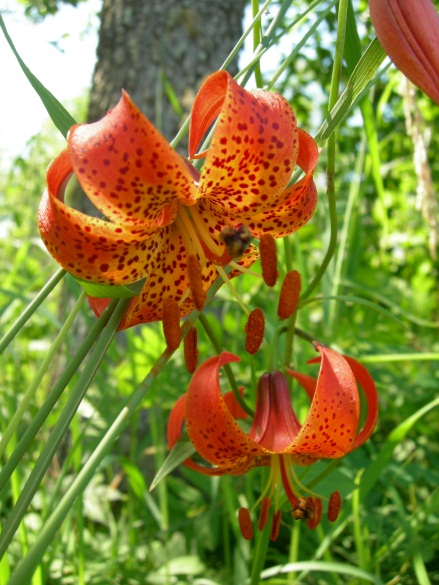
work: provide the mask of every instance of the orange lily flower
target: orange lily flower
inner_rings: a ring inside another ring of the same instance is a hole
[[[294,112],[283,97],[268,91],[249,92],[239,86],[227,72],[220,71],[207,78],[196,97],[192,109],[189,142],[189,157],[198,158],[205,155],[195,153],[208,128],[219,116],[201,173],[174,151],[166,140],[140,111],[125,92],[116,107],[97,123],[72,126],[68,138],[68,147],[51,164],[47,173],[47,187],[39,207],[39,225],[42,238],[49,252],[65,269],[76,277],[96,284],[125,285],[146,279],[140,294],[133,299],[120,328],[162,319],[164,301],[171,298],[178,302],[181,317],[194,308],[194,295],[206,291],[225,265],[232,263],[232,276],[255,262],[258,256],[257,248],[249,243],[252,237],[258,238],[265,233],[281,238],[299,229],[311,218],[316,204],[316,188],[312,178],[318,155],[316,143],[307,133],[297,127]],[[76,175],[85,194],[106,219],[91,217],[72,208],[64,202],[65,186],[72,173]],[[297,164],[305,173],[302,179],[288,188],[292,172]],[[89,299],[93,308],[99,315],[108,303],[108,299]],[[188,274],[188,260],[192,255],[192,273],[198,274],[195,285]]]
[[[383,48],[400,71],[435,102],[439,104],[439,16],[431,0],[369,0],[370,15],[378,38]]]
[[[296,378],[306,391],[312,403],[304,423],[300,424],[292,407],[286,379],[280,371],[265,374],[259,379],[254,419],[248,435],[235,421],[246,414],[234,405],[232,395],[222,396],[219,383],[219,368],[227,363],[239,361],[238,356],[225,352],[204,362],[193,375],[187,391],[177,402],[171,413],[168,426],[168,442],[171,449],[180,436],[183,422],[185,422],[188,435],[196,450],[212,467],[202,466],[190,459],[185,461],[185,465],[206,475],[240,475],[257,466],[272,466],[267,485],[255,506],[262,503],[258,524],[260,531],[266,525],[271,500],[275,501],[272,529],[272,540],[277,537],[281,515],[278,505],[281,484],[292,507],[292,515],[294,519],[306,518],[309,528],[315,528],[320,520],[322,509],[321,500],[301,484],[294,470],[295,465],[309,465],[321,459],[339,458],[359,447],[370,437],[376,424],[378,412],[378,399],[375,384],[365,367],[352,358],[320,345],[315,346],[321,354],[321,365],[317,381],[309,376],[287,369],[287,373]],[[362,430],[358,431],[360,412],[360,400],[357,381],[362,385],[369,409]],[[251,538],[253,533],[249,511],[241,508],[239,515],[241,529],[245,538]],[[340,495],[336,490],[329,499],[328,518],[335,521],[341,505]],[[304,498],[299,491],[306,491],[312,495]]]

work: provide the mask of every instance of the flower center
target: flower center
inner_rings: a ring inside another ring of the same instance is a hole
[[[278,536],[282,517],[281,504],[282,488],[291,506],[291,515],[294,520],[305,520],[307,525],[311,529],[315,529],[320,522],[322,515],[322,500],[320,496],[303,485],[295,473],[292,457],[287,454],[271,456],[270,474],[265,487],[255,505],[249,510],[242,507],[239,511],[239,520],[240,528],[244,538],[249,539],[253,538],[253,531],[250,514],[260,505],[260,511],[257,525],[260,532],[264,529],[269,519],[271,505],[274,501],[274,508],[271,521],[270,540],[275,541]],[[329,498],[328,509],[328,519],[332,522],[336,520],[341,506],[341,498],[339,492],[335,491]],[[301,493],[308,493],[305,498]]]

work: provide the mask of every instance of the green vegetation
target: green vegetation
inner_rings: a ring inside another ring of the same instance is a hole
[[[166,426],[170,410],[189,382],[181,348],[173,356],[166,352],[160,323],[143,325],[112,337],[111,321],[103,332],[74,279],[67,274],[2,349],[0,382],[1,436],[2,465],[0,484],[1,551],[0,584],[107,584],[282,585],[439,584],[439,409],[439,380],[438,193],[439,107],[404,83],[401,75],[378,56],[360,76],[368,87],[360,100],[341,98],[346,114],[336,126],[327,118],[329,95],[334,105],[373,36],[365,2],[355,3],[355,13],[348,10],[340,90],[331,72],[343,46],[336,49],[338,23],[334,3],[316,1],[303,21],[299,17],[310,3],[298,0],[266,41],[279,46],[285,67],[273,88],[292,102],[300,125],[315,136],[323,122],[328,129],[315,176],[319,194],[318,210],[310,223],[278,247],[280,274],[290,264],[302,274],[305,291],[317,274],[322,277],[298,310],[296,325],[313,337],[365,363],[376,381],[380,398],[380,418],[375,433],[363,447],[335,463],[320,462],[302,471],[307,483],[321,474],[323,478],[313,489],[325,495],[338,488],[344,497],[342,511],[335,525],[324,520],[314,532],[285,512],[278,542],[268,545],[265,531],[249,542],[242,538],[237,521],[237,508],[256,502],[267,471],[258,468],[241,477],[208,478],[180,465],[150,493],[148,489],[167,455]],[[0,177],[1,284],[0,289],[1,336],[5,334],[58,269],[39,239],[36,216],[49,160],[63,148],[64,140],[52,126],[34,138],[6,176]],[[243,358],[232,370],[250,402],[254,397],[252,378],[265,370],[272,353],[267,341],[254,359],[244,353],[245,315],[224,286],[203,312],[221,347]],[[267,340],[274,340],[276,295],[257,279],[242,275],[233,284],[250,308],[261,307],[267,317]],[[291,363],[298,370],[316,375],[316,367],[305,363],[316,354],[310,344],[296,337]],[[198,323],[200,361],[216,353],[203,327]],[[427,158],[419,169],[414,166],[414,139],[424,142]],[[289,62],[291,47],[297,47],[321,14],[321,21],[298,54]],[[337,237],[334,255],[323,274],[321,267],[329,245]],[[430,189],[418,194],[420,170],[431,177]],[[266,85],[277,75],[262,63],[258,72]],[[279,8],[273,4],[263,22],[270,22]],[[410,134],[406,128],[410,111],[416,120]],[[335,190],[327,196],[327,171]],[[80,311],[70,324],[67,320],[72,310]],[[283,352],[287,336],[280,336],[279,346]],[[160,357],[159,375],[151,371]],[[338,5],[342,12],[348,3],[341,1]],[[24,399],[26,408],[16,416]]]

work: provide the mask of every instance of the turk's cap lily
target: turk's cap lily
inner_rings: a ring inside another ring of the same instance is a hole
[[[225,229],[242,230],[246,228],[251,237],[259,238],[267,231],[278,239],[296,231],[310,219],[314,211],[317,197],[313,174],[318,158],[317,144],[307,133],[298,128],[294,113],[287,101],[279,95],[266,91],[250,92],[240,87],[226,71],[220,71],[207,78],[196,97],[192,108],[189,145],[191,158],[195,156],[201,140],[213,121],[218,118],[201,173],[180,156],[124,92],[118,104],[99,122],[73,126],[69,132],[67,148],[48,166],[47,187],[40,204],[38,222],[43,241],[51,255],[72,275],[87,282],[105,285],[128,285],[145,279],[141,293],[133,299],[122,324],[122,329],[144,322],[161,320],[164,300],[169,297],[178,301],[182,317],[193,309],[194,301],[187,271],[188,257],[192,255],[200,267],[202,288],[206,291],[218,275],[217,266],[224,266],[233,260],[222,234]],[[76,176],[86,196],[105,218],[92,217],[73,208],[64,201],[65,187],[72,174]],[[232,276],[258,259],[258,249],[244,237],[240,244]],[[95,312],[99,315],[108,304],[108,299],[90,299]],[[296,165],[304,171],[303,177],[293,185],[287,186]]]
[[[434,101],[439,104],[439,17],[431,0],[369,0],[370,15],[378,38],[383,48],[400,71],[420,89]]]
[[[264,374],[259,380],[255,413],[250,431],[246,433],[236,422],[237,414],[244,419],[245,413],[232,411],[230,405],[235,400],[232,394],[222,395],[219,380],[219,369],[226,364],[239,361],[239,356],[226,352],[207,360],[198,367],[190,382],[187,393],[180,397],[170,415],[168,426],[168,444],[172,448],[180,436],[183,422],[197,453],[212,466],[202,465],[188,458],[184,465],[206,475],[240,475],[257,466],[271,466],[270,479],[263,496],[270,500],[281,483],[297,517],[301,515],[301,495],[297,486],[303,488],[294,471],[294,465],[309,465],[318,460],[339,458],[362,445],[372,435],[378,416],[378,399],[375,384],[368,371],[353,358],[344,356],[329,348],[317,344],[321,357],[320,371],[317,379],[291,370],[286,370],[306,391],[311,401],[310,408],[304,422],[300,423],[292,407],[286,377],[279,371]],[[368,406],[366,418],[362,430],[358,429],[360,417],[360,397],[357,382],[362,386]],[[315,518],[315,503],[307,505]]]

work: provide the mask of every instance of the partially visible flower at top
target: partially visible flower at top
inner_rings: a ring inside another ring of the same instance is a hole
[[[400,71],[435,102],[439,104],[439,17],[431,0],[369,0],[370,15],[378,38],[383,48]]]
[[[166,140],[140,111],[125,92],[117,105],[101,120],[93,124],[75,125],[69,132],[67,148],[51,164],[47,173],[47,186],[39,210],[39,227],[44,242],[51,255],[74,276],[96,284],[125,285],[146,279],[140,294],[133,299],[120,328],[162,319],[164,300],[171,299],[178,303],[181,317],[203,304],[204,294],[225,265],[232,263],[232,276],[255,262],[258,256],[257,248],[249,242],[252,237],[258,238],[268,232],[278,239],[296,231],[310,219],[316,206],[316,188],[312,178],[318,155],[316,143],[307,133],[297,127],[294,113],[287,101],[275,93],[260,90],[252,93],[239,86],[227,72],[220,71],[207,78],[196,97],[192,108],[189,141],[189,158],[201,158],[205,153],[195,154],[210,124],[219,116],[201,173],[174,151]],[[70,207],[63,201],[66,183],[74,172],[83,190],[105,219],[91,217]],[[306,173],[295,185],[287,187],[296,164]],[[99,315],[109,303],[108,299],[90,299],[93,309]]]
[[[301,426],[292,407],[286,379],[280,371],[265,374],[259,379],[254,419],[248,435],[234,420],[246,416],[231,393],[221,394],[219,382],[219,368],[231,362],[239,361],[239,357],[225,352],[209,359],[199,366],[192,378],[187,391],[178,401],[171,412],[168,425],[168,443],[172,449],[180,435],[184,421],[190,439],[196,450],[212,467],[201,466],[191,459],[185,460],[185,465],[206,475],[240,475],[257,466],[271,466],[267,484],[255,506],[261,505],[258,527],[261,531],[268,521],[270,504],[274,502],[271,532],[272,540],[277,538],[281,517],[279,506],[281,484],[291,505],[293,519],[306,519],[308,526],[313,529],[318,525],[322,512],[322,503],[319,497],[300,483],[293,466],[309,465],[321,459],[341,457],[362,445],[372,435],[378,415],[378,398],[374,381],[364,366],[351,357],[343,356],[331,349],[317,344],[316,347],[321,354],[321,365],[317,381],[309,376],[290,370],[286,371],[298,380],[309,396],[311,403],[307,417]],[[239,512],[240,527],[245,538],[252,538],[253,530],[249,511],[243,507]],[[335,489],[328,502],[328,518],[332,521],[336,520],[341,504],[340,493]],[[360,397],[356,381],[361,384],[367,401],[367,414],[362,431],[358,430],[360,415]],[[304,491],[311,495],[304,498]]]

